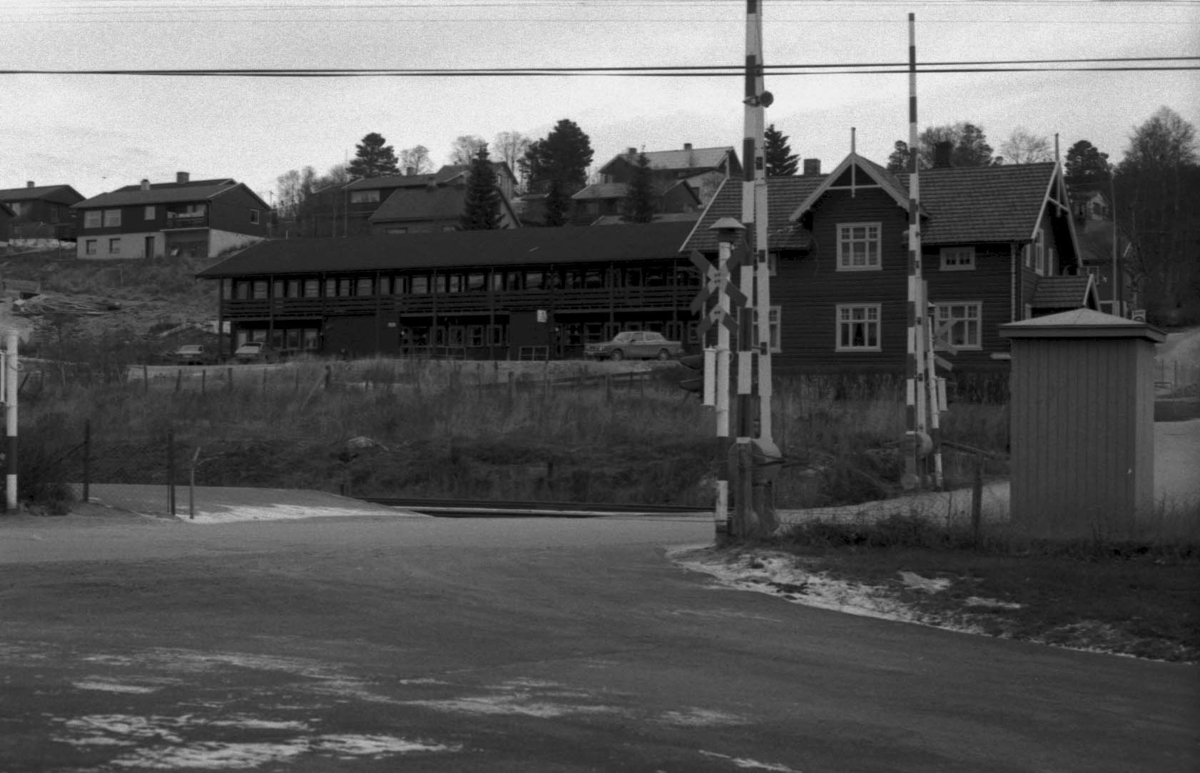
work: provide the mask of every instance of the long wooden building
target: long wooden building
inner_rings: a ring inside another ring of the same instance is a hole
[[[247,340],[265,340],[287,353],[401,356],[415,354],[487,359],[555,358],[580,356],[586,343],[607,340],[623,330],[655,330],[673,339],[695,342],[696,317],[688,308],[699,287],[699,275],[681,249],[693,224],[684,222],[602,227],[573,227],[261,241],[200,273],[199,277],[220,282],[220,328],[230,330],[223,346],[229,351]]]

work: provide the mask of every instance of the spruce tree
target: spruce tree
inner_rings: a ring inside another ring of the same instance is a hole
[[[767,177],[794,176],[799,164],[798,156],[791,153],[788,136],[777,130],[772,122],[766,129],[764,133],[764,149]],[[746,162],[751,163],[752,159]]]
[[[623,205],[623,218],[627,221],[637,223],[647,223],[652,222],[656,209],[650,163],[647,157],[643,153],[638,156],[637,162],[634,168]]]
[[[495,171],[489,158],[487,144],[483,143],[471,161],[464,210],[460,218],[460,229],[465,230],[488,230],[498,228],[500,224],[500,195]]]
[[[348,171],[352,179],[359,179],[393,175],[399,175],[397,158],[393,147],[386,144],[386,140],[382,135],[373,132],[364,136],[362,142],[356,146],[356,156],[349,163]]]

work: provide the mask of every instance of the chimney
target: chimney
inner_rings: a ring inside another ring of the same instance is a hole
[[[687,151],[691,151],[693,148],[692,143],[684,143],[683,148],[683,150]]]
[[[181,171],[177,172],[176,179],[177,184],[185,184],[189,182],[190,176],[188,172]]]
[[[953,143],[949,141],[944,140],[936,142],[934,151],[935,151],[933,168],[948,168],[952,167],[951,158]]]
[[[821,159],[811,158],[803,160],[803,176],[819,176],[821,173]]]
[[[33,188],[36,186],[35,185],[34,181],[27,181],[27,188]]]
[[[405,176],[414,176],[416,173],[416,167],[408,166],[405,170]]]
[[[631,156],[636,156],[637,154],[637,148],[635,147],[628,147],[627,150],[627,154]]]
[[[150,184],[149,180],[145,178],[141,180],[140,187],[142,191],[150,191]]]

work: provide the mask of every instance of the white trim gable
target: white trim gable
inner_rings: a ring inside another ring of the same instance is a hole
[[[891,182],[879,176],[872,165],[859,163],[861,157],[856,153],[850,153],[797,208],[789,217],[789,221],[797,221],[804,213],[808,211],[823,194],[832,188],[835,181],[853,165],[860,171],[866,174],[873,184],[881,188],[892,197],[898,206],[907,209],[908,205],[908,193]],[[860,187],[871,187],[869,183]]]

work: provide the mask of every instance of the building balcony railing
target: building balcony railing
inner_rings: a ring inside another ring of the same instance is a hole
[[[208,227],[208,215],[175,215],[168,213],[166,224],[163,230],[194,228],[203,228]]]
[[[368,313],[451,314],[546,310],[572,311],[613,309],[618,310],[687,308],[696,292],[695,287],[636,287],[614,289],[509,291],[326,297],[322,298],[227,299],[221,300],[221,314],[227,318],[306,318]]]

